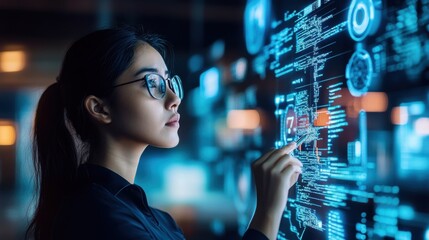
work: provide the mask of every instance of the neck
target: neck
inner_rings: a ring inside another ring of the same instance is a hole
[[[140,157],[147,146],[147,145],[132,143],[128,140],[119,140],[106,137],[104,141],[98,144],[90,154],[88,162],[102,166],[107,168],[113,171],[118,174],[129,182],[129,183],[134,184],[135,177]]]

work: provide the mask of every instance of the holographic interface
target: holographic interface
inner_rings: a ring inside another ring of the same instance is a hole
[[[265,57],[267,69],[273,76],[277,84],[277,94],[273,98],[276,108],[274,113],[277,119],[278,129],[275,147],[279,148],[303,136],[305,140],[293,155],[304,163],[303,174],[292,190],[277,239],[429,239],[429,208],[426,203],[429,199],[429,76],[429,0],[384,1],[378,0],[358,0],[344,1],[318,0],[313,1],[273,1],[270,38],[260,54]]]

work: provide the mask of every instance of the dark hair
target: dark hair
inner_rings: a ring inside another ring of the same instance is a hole
[[[41,96],[37,108],[34,127],[33,146],[33,154],[36,176],[36,184],[39,195],[34,215],[26,233],[26,239],[31,234],[36,239],[51,239],[54,220],[65,197],[73,188],[78,166],[88,159],[84,152],[91,152],[91,147],[97,143],[98,134],[84,107],[84,100],[89,95],[94,95],[104,99],[112,96],[111,91],[116,79],[131,65],[135,48],[139,42],[146,42],[156,49],[166,61],[171,52],[169,44],[157,35],[145,34],[141,28],[123,27],[122,28],[99,30],[89,34],[74,43],[67,52],[57,82],[48,87]],[[169,65],[169,61],[165,62]]]

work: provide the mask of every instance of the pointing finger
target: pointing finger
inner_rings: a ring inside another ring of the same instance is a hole
[[[292,142],[281,148],[282,152],[283,151],[287,154],[288,154],[293,151],[296,147],[296,143],[294,142]]]

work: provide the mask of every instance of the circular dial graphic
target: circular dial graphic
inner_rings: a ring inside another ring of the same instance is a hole
[[[370,33],[371,29],[374,19],[374,5],[372,0],[353,0],[349,8],[348,15],[348,30],[352,39],[356,41],[361,41]]]
[[[281,123],[281,128],[283,144],[285,145],[290,142],[295,140],[296,133],[297,129],[297,121],[298,121],[295,110],[294,105],[290,104],[286,107]]]
[[[367,92],[370,85],[373,71],[372,62],[371,58],[368,52],[362,49],[355,52],[350,59],[347,65],[346,70],[347,85],[349,90],[352,95],[358,97],[363,95]]]

